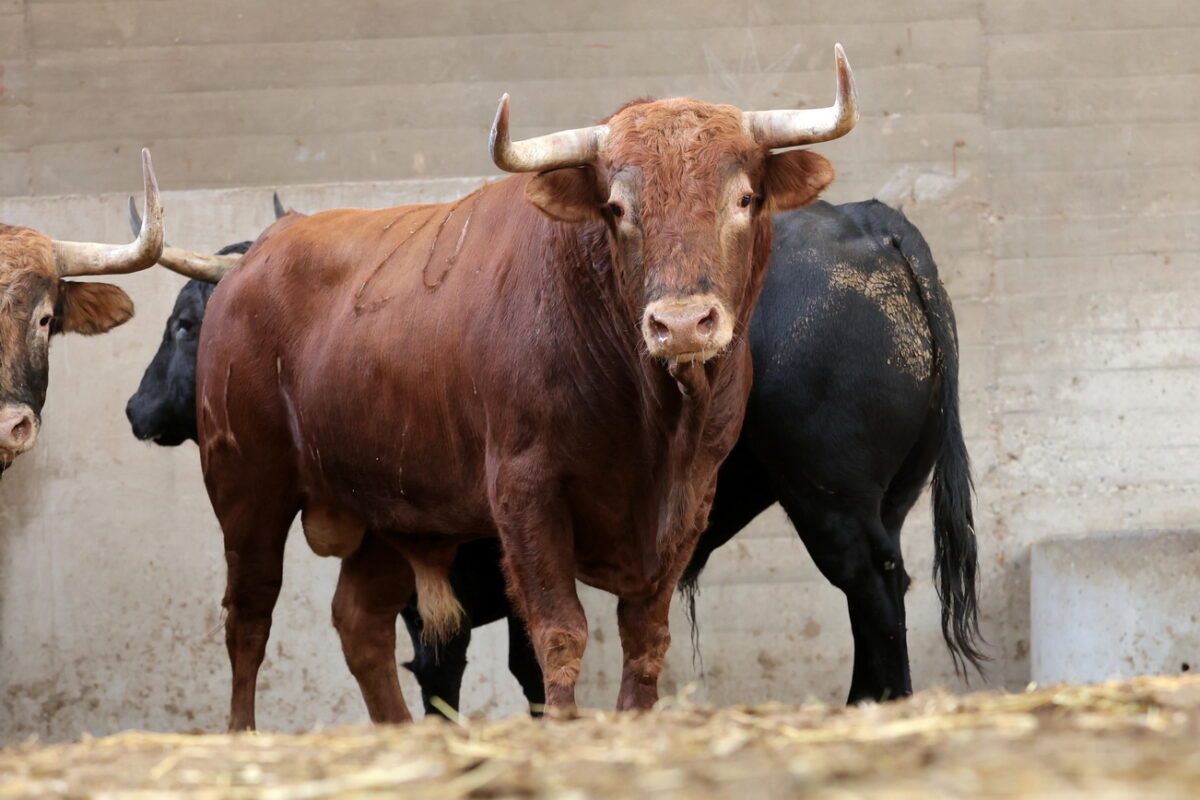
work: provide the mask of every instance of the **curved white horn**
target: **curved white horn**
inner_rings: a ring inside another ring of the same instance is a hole
[[[145,269],[155,264],[163,248],[163,212],[160,204],[157,182],[154,174],[149,151],[143,147],[141,152],[143,169],[146,213],[135,241],[126,245],[118,245],[52,240],[59,276],[68,276],[130,273]]]
[[[241,260],[242,254],[215,255],[198,253],[171,246],[165,246],[158,260],[159,264],[173,271],[189,278],[210,283],[217,283]]]
[[[777,110],[743,112],[743,127],[750,136],[767,148],[784,148],[827,141],[841,137],[853,129],[858,120],[857,93],[853,75],[841,44],[835,44],[835,57],[837,84],[837,93],[834,105],[821,109]]]
[[[541,172],[566,167],[585,165],[593,161],[599,152],[608,131],[607,126],[601,125],[561,131],[525,140],[511,141],[509,133],[509,96],[506,92],[501,98],[489,139],[489,148],[493,161],[500,169],[510,172]]]
[[[193,279],[211,283],[218,283],[239,259],[241,255],[211,255],[196,253],[165,244],[157,262],[173,271]],[[137,234],[142,224],[142,219],[138,212],[134,198],[130,196],[128,203],[129,220],[132,230]],[[277,195],[275,195],[275,203],[277,210],[281,205]]]
[[[128,217],[132,233],[136,236],[139,235],[142,225],[142,219],[137,207],[134,197],[131,195],[128,199]]]

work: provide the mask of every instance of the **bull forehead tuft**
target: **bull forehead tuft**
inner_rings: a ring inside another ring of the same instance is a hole
[[[0,224],[0,291],[3,291],[19,278],[26,276],[35,276],[50,279],[56,277],[53,247],[51,240],[43,234],[29,228]]]
[[[691,162],[703,161],[705,156],[729,158],[748,155],[760,149],[743,129],[741,111],[735,106],[711,104],[688,98],[675,98],[631,104],[620,110],[609,121],[605,155],[612,164],[647,166],[675,152]]]

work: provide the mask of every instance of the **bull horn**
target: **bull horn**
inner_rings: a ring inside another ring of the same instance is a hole
[[[192,279],[215,284],[225,277],[241,258],[241,254],[216,255],[198,253],[171,246],[165,246],[157,263],[173,271]]]
[[[159,199],[159,193],[149,151],[143,148],[141,152],[143,169],[146,216],[142,221],[135,241],[126,245],[113,245],[85,242],[75,242],[52,240],[58,274],[65,277],[70,276],[130,273],[145,269],[155,264],[163,248],[163,214]]]
[[[239,259],[241,255],[207,255],[192,252],[168,245],[163,247],[158,263],[186,277],[208,283],[218,283]],[[142,223],[134,199],[130,196],[128,213],[131,227],[136,234]]]
[[[273,206],[276,220],[277,220],[286,215],[287,212],[282,203],[277,192],[273,192]]]
[[[841,44],[835,44],[835,55],[837,82],[837,95],[833,106],[817,109],[757,111],[743,113],[743,127],[754,140],[768,149],[792,147],[832,140],[843,136],[853,129],[858,119],[857,92],[852,72]]]
[[[608,133],[608,126],[600,125],[562,131],[516,142],[511,141],[509,131],[509,96],[506,92],[501,98],[489,139],[489,149],[493,160],[497,167],[508,172],[541,172],[566,167],[581,166],[592,162],[598,154]]]
[[[136,236],[139,234],[142,224],[142,219],[137,209],[136,202],[132,194],[128,199],[128,213],[129,221],[132,233]]]

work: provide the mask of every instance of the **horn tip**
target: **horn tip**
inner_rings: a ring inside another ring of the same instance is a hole
[[[507,118],[510,99],[509,93],[505,92],[502,95],[499,101],[493,125],[493,128],[502,121],[500,120]]]
[[[835,43],[835,61],[839,70],[844,69],[849,71],[849,63],[844,49],[841,43]]]
[[[150,152],[148,148],[142,147],[141,152],[144,182],[147,195],[147,203],[149,204],[152,200],[157,201],[158,186],[156,175],[154,171]],[[153,195],[152,199],[149,195]]]
[[[499,120],[502,115],[507,115],[507,113],[510,101],[510,96],[508,92],[504,92],[501,96],[499,100],[496,115],[496,119]]]
[[[489,153],[494,163],[502,169],[506,169],[506,163],[503,152],[508,143],[508,137],[509,93],[505,92],[501,96],[490,132],[488,145]]]

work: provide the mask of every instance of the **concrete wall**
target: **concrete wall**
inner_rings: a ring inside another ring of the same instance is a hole
[[[1200,519],[1200,290],[1200,5],[1154,0],[883,2],[759,2],[733,9],[718,3],[612,3],[574,7],[545,0],[458,5],[339,3],[336,14],[316,3],[83,2],[0,0],[0,193],[0,218],[64,237],[124,238],[123,194],[138,189],[136,146],[151,144],[164,188],[268,185],[301,210],[461,194],[466,183],[294,185],[309,182],[487,174],[484,140],[498,94],[512,90],[518,134],[588,123],[633,96],[683,94],[753,106],[828,103],[832,41],[844,41],[858,77],[864,116],[853,136],[820,148],[840,169],[831,200],[878,196],[902,206],[927,235],[956,305],[962,344],[962,407],[977,478],[984,632],[994,645],[993,683],[1017,688],[1029,679],[1029,544],[1049,535],[1084,536],[1102,530],[1193,528]],[[156,346],[178,279],[156,273],[120,279],[139,303],[140,317],[107,337],[56,341],[44,440],[0,485],[0,741],[36,732],[52,738],[125,727],[218,728],[224,719],[228,682],[219,619],[222,548],[200,484],[194,446],[166,452],[134,443],[121,411]],[[842,599],[818,576],[783,517],[773,509],[713,560],[699,603],[706,679],[699,694],[714,702],[840,698],[848,685],[851,648]],[[335,564],[314,558],[295,536],[259,705],[263,726],[283,728],[365,718],[327,619]],[[202,250],[250,236],[270,219],[269,190],[181,191],[168,195],[169,240]],[[937,630],[928,512],[922,502],[906,527],[910,638],[915,683],[957,685]],[[588,594],[593,623],[581,700],[607,708],[615,697],[620,665],[610,598]],[[497,714],[520,709],[515,684],[503,673],[503,632],[489,630],[475,644],[465,709]],[[664,687],[697,679],[681,619]],[[61,192],[90,193],[76,198],[17,197]]]
[[[1200,597],[1197,593],[1195,576],[1200,574],[1200,530],[1184,532],[1128,532],[1071,539],[1052,539],[1036,542],[1031,549],[1031,677],[1037,683],[1088,682],[1150,674],[1190,672],[1200,666]]]

